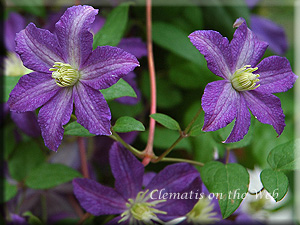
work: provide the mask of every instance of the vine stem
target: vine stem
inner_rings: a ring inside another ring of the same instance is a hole
[[[150,0],[146,0],[146,15],[147,37],[147,42],[148,58],[148,62],[150,81],[151,102],[150,109],[150,114],[155,114],[156,112],[156,83],[155,70],[153,53],[152,36],[152,1]],[[149,126],[149,132],[147,144],[145,150],[143,151],[144,157],[143,161],[142,162],[145,167],[151,160],[154,156],[153,147],[155,128],[155,120],[151,118],[150,117]]]
[[[84,140],[84,138],[82,137],[78,137],[78,143],[80,156],[81,162],[81,167],[82,173],[84,177],[85,178],[89,178],[88,166],[87,162],[86,151]]]
[[[205,163],[199,162],[192,160],[177,158],[164,158],[160,161],[171,162],[184,162],[195,165],[202,167],[206,164],[203,164]]]
[[[185,138],[189,136],[189,133],[192,126],[195,122],[200,114],[202,110],[202,108],[200,108],[197,112],[196,114],[188,125],[184,131],[180,131],[180,135],[176,141],[163,153],[158,157],[151,161],[155,163],[163,160],[164,157],[169,154],[180,141]]]

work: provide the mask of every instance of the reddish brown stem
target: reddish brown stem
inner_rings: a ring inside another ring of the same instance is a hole
[[[89,178],[88,166],[87,162],[86,151],[84,140],[84,138],[82,137],[78,137],[78,143],[80,155],[81,163],[81,167],[82,173],[84,177],[85,178]]]
[[[152,114],[156,113],[156,85],[155,70],[153,53],[152,38],[152,9],[151,4],[152,4],[151,0],[146,0],[146,14],[147,36],[147,40],[148,58],[148,62],[150,81],[151,100],[150,110],[150,114]],[[149,132],[147,145],[144,151],[144,157],[145,155],[143,162],[144,166],[145,166],[150,162],[154,155],[153,150],[153,145],[155,129],[155,120],[151,118],[150,117],[149,128]]]

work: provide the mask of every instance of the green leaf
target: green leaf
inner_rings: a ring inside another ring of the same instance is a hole
[[[81,177],[81,174],[77,171],[65,165],[61,164],[53,164],[45,163],[40,166],[32,171],[27,178],[25,182],[25,183],[29,188],[36,189],[48,189],[59,185],[68,182],[77,177]]]
[[[43,224],[40,219],[36,216],[31,213],[33,212],[27,211],[23,213],[22,216],[29,217],[28,219],[28,223],[31,225],[43,225]]]
[[[180,91],[168,80],[158,77],[156,81],[157,87],[157,107],[167,109],[165,108],[170,108],[175,106],[179,104],[182,100],[182,95]],[[150,86],[149,77],[147,73],[143,73],[142,81],[141,86],[143,94],[149,99],[150,99]]]
[[[202,180],[210,193],[214,193],[214,195],[219,197],[219,203],[222,215],[224,219],[230,216],[239,206],[243,199],[246,195],[248,191],[249,175],[247,171],[244,167],[239,164],[233,163],[225,164],[225,165],[220,162],[214,161],[205,164],[200,170]]]
[[[284,144],[282,144],[272,149],[269,154],[267,160],[272,169],[279,171],[285,171],[292,170],[296,169],[296,165],[297,159],[295,159],[294,152],[298,143],[298,147],[300,143],[299,139],[295,141],[291,141]]]
[[[9,95],[15,86],[18,82],[21,77],[22,76],[3,76],[4,82],[3,82],[4,87],[3,90],[4,88],[4,93],[3,102],[7,102],[9,98]]]
[[[139,121],[133,118],[128,116],[123,116],[125,117],[121,117],[118,119],[113,127],[113,130],[116,132],[124,133],[134,131],[145,131],[145,128],[143,124]]]
[[[201,71],[203,69],[194,63],[190,62],[188,62],[188,63],[172,65],[169,75],[171,81],[178,86],[185,89],[191,89],[200,88],[203,84],[203,79]]]
[[[7,182],[7,180],[4,180],[4,191],[3,195],[4,193],[3,199],[0,199],[0,203],[6,202],[13,198],[17,193],[18,189],[17,190],[17,185],[14,185]]]
[[[169,24],[162,22],[154,22],[153,25],[152,29],[153,33],[153,41],[160,46],[180,56],[197,64],[201,66],[205,66],[205,61],[204,56],[200,54],[198,50],[193,46],[188,37],[189,33],[187,33],[179,29],[171,24]]]
[[[224,3],[227,1],[217,0],[210,0],[210,5],[206,7],[204,7],[202,11],[203,13],[204,18],[204,22],[210,24],[210,29],[212,30],[216,30],[221,33],[222,33],[222,35],[231,39],[235,29],[233,29],[233,24],[237,18],[242,17],[249,23],[250,11],[245,2],[246,1],[239,1],[239,4],[228,4]]]
[[[106,89],[99,90],[107,101],[116,99],[122,97],[127,96],[136,98],[137,96],[134,90],[125,80],[121,79],[117,82],[117,83]]]
[[[178,131],[170,130],[163,127],[156,127],[155,131],[154,140],[154,147],[157,148],[166,149],[170,147],[179,137]],[[174,148],[175,149],[184,149],[188,151],[192,149],[191,143],[190,142],[188,138],[184,138],[186,139],[182,139]],[[141,133],[140,138],[146,143],[147,143],[148,137],[148,131]]]
[[[94,37],[93,47],[94,49],[98,46],[102,46],[106,45],[113,46],[117,46],[124,34],[127,25],[128,17],[129,6],[133,3],[126,3],[120,4],[120,5],[112,10],[108,16],[104,25],[101,29]]]
[[[180,131],[181,130],[180,126],[177,121],[172,118],[169,116],[164,114],[158,113],[154,114],[152,114],[149,116],[165,127],[172,130],[176,130]]]
[[[261,172],[260,176],[262,183],[264,187],[270,194],[274,199],[276,202],[281,200],[286,194],[288,190],[288,179],[286,175],[283,172],[279,171],[275,171],[271,169],[265,169]]]
[[[9,141],[5,141],[3,142],[4,152],[4,159],[7,160],[8,160],[16,146],[16,142],[13,140],[12,139],[12,135],[14,132],[15,127],[14,124],[8,124],[10,125],[6,126],[5,127],[3,130],[3,140],[11,140]]]
[[[190,131],[189,134],[191,136],[198,136],[204,134],[203,130],[202,132],[202,128],[203,126],[199,124],[194,126],[193,126]]]
[[[9,171],[11,175],[15,180],[20,181],[24,179],[29,173],[45,161],[45,156],[42,151],[37,144],[33,141],[29,141],[27,142],[22,142],[18,144],[15,150],[11,156],[10,160],[8,160],[8,165]]]
[[[11,0],[13,1],[15,5],[20,7],[24,10],[30,13],[31,14],[42,17],[45,17],[46,13],[46,10],[44,4],[44,0]]]
[[[88,130],[78,123],[78,122],[75,121],[70,123],[65,126],[65,130],[64,134],[67,135],[77,136],[84,137],[88,137],[95,136],[95,134],[91,134]]]

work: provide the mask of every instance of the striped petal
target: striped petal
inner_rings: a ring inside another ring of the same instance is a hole
[[[89,31],[92,24],[98,11],[90,6],[83,6],[79,5],[68,8],[60,19],[56,24],[55,29],[56,34],[61,47],[62,52],[64,52],[64,60],[74,68],[78,69],[82,63],[84,63],[87,58],[92,51],[93,36],[91,32]]]
[[[53,34],[47,30],[37,28],[34,23],[30,23],[26,28],[17,34],[16,39],[16,51],[20,56],[25,66],[30,69],[38,72],[42,72],[49,73],[49,69],[54,65],[54,62],[63,62],[62,56],[59,47],[58,42],[54,34]]]
[[[49,74],[34,72],[27,75],[22,76],[17,84],[10,94],[10,97],[8,101],[9,106],[12,111],[24,112],[27,111],[32,111],[43,105],[45,103],[57,93],[60,88],[51,77]]]
[[[283,132],[285,125],[285,116],[281,107],[281,103],[279,98],[271,94],[263,93],[262,93],[258,91],[254,90],[252,91],[244,92],[243,95],[244,96],[247,103],[248,108],[249,108],[254,116],[262,123],[269,124],[273,126],[275,130],[278,134],[279,135]]]
[[[230,83],[224,80],[219,80],[221,81],[216,81],[208,84],[205,89],[202,98],[202,107],[205,113],[203,131],[214,131],[224,127],[231,123],[236,116],[236,102],[238,98],[238,93],[235,91]]]
[[[242,140],[243,138],[248,132],[251,122],[251,116],[249,110],[248,110],[246,102],[243,96],[244,95],[238,95],[237,101],[236,104],[237,108],[235,124],[233,128],[233,129],[228,137],[224,142],[225,143],[236,142]]]
[[[293,85],[298,77],[293,73],[289,62],[286,58],[277,56],[271,56],[262,60],[258,65],[258,70],[255,72],[260,75],[259,79],[260,81],[259,82],[260,86],[257,90],[261,92],[268,93],[273,93],[284,92],[288,90],[293,87]]]
[[[76,197],[79,201],[81,206],[88,212],[92,214],[97,216],[102,215],[119,214],[123,213],[126,209],[126,202],[124,198],[117,192],[113,188],[104,186],[91,179],[79,178],[75,178],[73,181],[74,193]]]
[[[208,30],[202,30],[200,31],[196,31],[190,34],[189,37],[193,45],[199,50],[201,54],[203,54],[207,62],[208,67],[214,74],[219,76],[225,79],[229,78],[232,72],[231,67],[232,67],[231,54],[229,47],[229,42],[227,38],[222,36],[219,32]]]
[[[232,59],[234,63],[233,67],[234,71],[243,67],[246,65],[251,65],[251,67],[255,67],[258,63],[264,54],[268,45],[266,42],[260,41],[252,31],[248,28],[246,23],[244,19],[238,18],[240,19],[237,20],[242,22],[236,30],[230,43],[230,47],[232,56]]]
[[[82,67],[80,72],[81,74],[81,82],[82,82],[96,89],[104,89],[109,87],[117,82],[121,78],[125,75],[133,70],[139,63],[136,58],[136,57],[131,54],[126,52],[120,48],[108,46],[104,46],[102,47],[98,47],[95,49]]]
[[[118,192],[123,194],[121,195],[126,199],[132,198],[135,199],[138,192],[142,191],[142,186],[144,171],[144,166],[135,156],[122,146],[119,143],[115,142],[110,150],[110,164],[113,175],[115,178],[115,187]]]
[[[69,122],[73,109],[72,88],[61,88],[58,93],[41,108],[39,112],[38,119],[39,124],[41,128],[42,136],[47,147],[52,150],[57,151],[58,147],[61,143],[63,136],[64,130],[63,125]]]
[[[110,122],[111,116],[110,110],[106,101],[100,91],[94,89],[80,82],[78,82],[74,87],[74,92],[75,114],[78,122],[92,133],[98,135],[111,135],[110,126],[111,126]]]

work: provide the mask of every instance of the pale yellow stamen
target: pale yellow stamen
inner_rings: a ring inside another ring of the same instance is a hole
[[[211,204],[211,202],[208,198],[204,197],[204,198],[199,199],[195,206],[194,207],[187,215],[187,221],[188,223],[197,224],[207,224],[214,223],[217,221],[219,221],[219,219],[215,217],[217,214],[217,212],[213,212],[213,204]]]
[[[237,70],[236,70],[231,79],[232,86],[238,91],[244,91],[253,90],[259,87],[261,85],[256,83],[259,82],[258,76],[259,78],[259,74],[254,74],[253,72],[257,70],[258,68],[259,67],[251,68],[251,65],[247,65],[243,67]]]
[[[147,194],[149,190],[145,190],[147,191],[142,191],[138,193],[136,199],[128,199],[128,203],[126,203],[127,208],[128,208],[125,212],[121,214],[122,219],[118,221],[119,223],[123,221],[125,221],[129,219],[129,224],[141,224],[141,222],[148,224],[156,224],[153,222],[164,223],[155,215],[158,214],[168,214],[164,211],[163,211],[153,208],[156,205],[162,202],[164,202],[167,200],[157,200],[149,202],[147,201],[151,198],[151,194],[147,195]]]
[[[52,78],[54,78],[58,86],[63,87],[72,86],[78,81],[79,77],[79,71],[75,69],[73,69],[71,65],[59,62],[54,62],[56,63],[52,66],[54,67],[48,70],[50,71],[54,71],[52,73]]]

